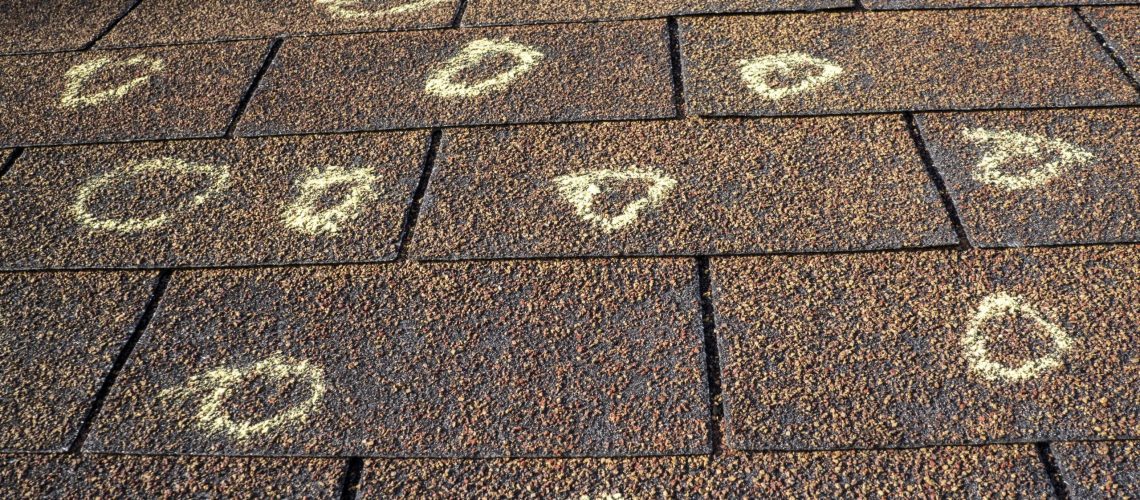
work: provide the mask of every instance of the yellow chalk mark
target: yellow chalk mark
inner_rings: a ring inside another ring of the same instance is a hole
[[[116,61],[109,57],[100,57],[74,66],[65,73],[65,79],[64,90],[60,99],[60,105],[67,107],[75,108],[100,104],[108,101],[120,99],[136,87],[146,84],[154,74],[162,71],[165,67],[165,63],[162,59],[143,55],[138,55],[125,60]],[[106,68],[129,66],[143,66],[147,74],[135,78],[125,83],[110,89],[87,94],[81,94],[85,82],[96,73]]]
[[[1062,356],[1073,346],[1073,340],[1061,327],[1047,320],[1031,305],[1026,303],[1022,298],[1000,292],[984,297],[961,340],[964,355],[971,369],[983,378],[991,381],[1018,382],[1031,379],[1050,369],[1060,366]],[[981,330],[987,322],[995,318],[1010,315],[1020,315],[1031,320],[1049,335],[1055,348],[1048,354],[1012,368],[991,360],[987,346],[987,340]]]
[[[251,365],[239,368],[218,368],[201,375],[192,376],[183,387],[161,390],[159,398],[193,399],[198,396],[199,408],[194,418],[198,427],[210,433],[227,435],[239,441],[258,435],[265,435],[282,426],[305,421],[310,413],[317,408],[326,390],[322,369],[311,365],[305,360],[299,360],[277,354]],[[306,400],[272,416],[259,421],[246,420],[236,421],[224,410],[223,404],[230,395],[241,388],[241,382],[255,377],[264,377],[268,380],[282,384],[308,384],[310,395]]]
[[[166,171],[187,174],[204,174],[210,176],[211,180],[209,187],[194,196],[190,202],[194,205],[200,205],[228,188],[230,175],[228,167],[224,165],[214,165],[195,163],[171,157],[164,157],[131,163],[111,171],[93,176],[79,188],[76,199],[71,207],[72,214],[82,226],[94,230],[112,231],[122,233],[130,233],[157,228],[168,222],[169,215],[164,213],[148,218],[107,219],[98,217],[90,213],[88,204],[93,195],[107,187],[113,187],[124,182],[128,176]]]
[[[674,179],[656,171],[630,168],[625,170],[612,170],[606,169],[556,177],[554,181],[561,196],[573,206],[578,216],[595,225],[607,234],[623,228],[636,221],[642,210],[659,206],[677,183]],[[601,183],[608,181],[632,181],[634,180],[648,181],[650,185],[645,196],[637,199],[625,206],[622,212],[615,216],[609,217],[595,213],[593,207],[595,197],[602,192]]]
[[[1071,169],[1083,166],[1095,160],[1095,156],[1090,152],[1067,142],[1038,135],[1028,135],[1012,131],[990,130],[981,128],[963,129],[963,136],[968,140],[988,148],[978,163],[972,175],[978,181],[1011,191],[1026,189],[1041,186]],[[1021,174],[1010,174],[1003,171],[1003,165],[1020,156],[1025,156],[1040,160],[1040,165]],[[1055,159],[1045,161],[1050,153],[1056,155]]]
[[[432,72],[427,80],[425,90],[429,93],[437,96],[449,98],[458,97],[474,97],[489,91],[498,91],[503,89],[520,76],[534,69],[536,65],[544,59],[545,55],[532,47],[502,39],[498,40],[480,39],[471,42],[461,49],[459,53],[447,61],[440,67]],[[463,71],[477,66],[487,58],[496,54],[508,54],[514,57],[517,63],[509,69],[475,83],[455,82],[455,78]]]
[[[625,498],[623,494],[619,492],[607,492],[609,493],[604,493],[591,497],[590,495],[584,494],[581,495],[578,500],[624,500]]]
[[[776,101],[791,95],[799,94],[813,89],[835,79],[843,73],[843,68],[829,60],[812,56],[802,52],[786,52],[778,54],[768,55],[738,61],[741,77],[749,88],[763,97]],[[773,77],[793,78],[803,75],[797,85],[774,87],[768,81]],[[818,74],[809,74],[812,69],[818,70]]]
[[[315,5],[322,5],[329,14],[345,19],[359,20],[380,18],[425,10],[434,6],[450,2],[453,0],[420,0],[409,2],[386,8],[369,10],[361,6],[361,0],[315,0]]]
[[[298,183],[300,193],[285,209],[282,214],[282,219],[285,225],[300,232],[311,235],[334,234],[340,230],[342,224],[353,220],[360,215],[361,207],[377,198],[374,185],[378,178],[371,168],[344,169],[336,166],[331,166],[325,169],[313,169]],[[324,196],[339,185],[349,185],[349,191],[337,205],[321,210],[317,208]]]

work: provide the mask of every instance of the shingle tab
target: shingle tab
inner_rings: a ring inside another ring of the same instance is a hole
[[[1119,442],[1067,442],[1053,443],[1051,447],[1061,474],[1067,483],[1074,498],[1126,498],[1140,496],[1140,445],[1135,441],[1121,441]]]
[[[433,259],[591,255],[678,255],[874,249],[956,244],[948,217],[901,116],[789,120],[697,120],[499,128],[446,131],[416,228],[413,255]]]
[[[665,21],[638,21],[634,22],[429,31],[295,39],[286,41],[257,91],[238,130],[245,136],[294,132],[369,130],[447,125],[665,117],[675,114]]]
[[[8,243],[7,252],[0,257],[0,269],[177,267],[389,260],[395,256],[404,216],[418,181],[428,140],[425,132],[177,142],[36,149],[27,151],[0,183],[0,238]]]
[[[345,462],[340,460],[194,457],[83,455],[32,455],[0,457],[0,494],[8,498],[221,498],[332,498],[338,495]]]
[[[728,446],[746,449],[780,449],[861,448],[970,443],[1131,437],[1140,429],[1140,408],[1133,392],[1140,381],[1135,365],[1140,317],[1133,305],[1140,299],[1140,258],[1132,247],[1123,246],[995,251],[893,253],[714,259],[712,278],[726,411]]]
[[[0,146],[58,144],[149,139],[220,136],[225,132],[242,97],[259,67],[268,48],[264,41],[226,44],[0,57],[0,101],[5,103],[5,112],[0,115]]]
[[[748,0],[650,1],[646,0],[630,1],[606,0],[591,2],[570,2],[559,0],[469,0],[462,21],[464,25],[502,25],[530,23],[652,18],[679,15],[812,10],[853,6],[853,0]]]
[[[64,451],[75,438],[90,406],[121,348],[129,339],[151,293],[157,273],[36,273],[32,274],[0,274],[0,362],[0,449],[26,451]]]
[[[291,34],[337,33],[450,26],[458,5],[457,0],[399,0],[384,2],[364,0],[277,0],[270,2],[236,2],[225,0],[147,0],[134,10],[106,37],[98,44],[104,47],[129,46],[257,38]]]
[[[872,9],[938,9],[992,7],[1041,7],[1052,6],[1110,4],[1127,3],[1134,0],[860,0],[863,4]]]
[[[1088,7],[1080,9],[1104,36],[1109,45],[1123,60],[1134,78],[1140,79],[1140,6],[1116,6],[1114,7]]]
[[[981,247],[1140,241],[1140,193],[1133,185],[1140,162],[1140,145],[1134,140],[1140,136],[1140,108],[1032,111],[920,115],[918,121],[931,155],[946,184],[972,243]]]
[[[832,13],[688,18],[679,23],[686,102],[695,113],[711,115],[772,115],[867,112],[878,111],[1048,107],[1136,103],[1138,94],[1072,9],[985,9],[932,11]]]
[[[118,380],[86,444],[89,450],[119,452],[356,455],[400,457],[637,455],[707,453],[706,417],[708,413],[696,279],[692,261],[590,261],[359,266],[175,273],[160,308]]]
[[[367,498],[504,498],[530,497],[616,500],[626,498],[763,498],[785,497],[808,498],[835,497],[936,497],[943,496],[1044,498],[1051,493],[1048,479],[1032,445],[1015,445],[904,450],[734,454],[716,457],[645,457],[629,459],[407,460],[377,460],[367,462],[361,492]]]
[[[89,43],[133,4],[134,0],[5,0],[0,7],[0,53],[16,53],[39,52],[79,49]]]

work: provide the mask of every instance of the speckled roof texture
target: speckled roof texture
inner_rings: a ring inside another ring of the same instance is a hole
[[[1140,0],[283,0],[17,0],[0,5],[0,497],[532,498],[1140,498]]]

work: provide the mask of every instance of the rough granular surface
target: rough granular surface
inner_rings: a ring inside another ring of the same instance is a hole
[[[1108,44],[1124,61],[1134,78],[1140,75],[1140,6],[1115,6],[1107,7],[1081,8],[1081,10],[1104,36]]]
[[[24,451],[64,451],[75,438],[97,392],[124,344],[128,341],[151,293],[157,273],[72,273],[0,274],[0,368],[0,449]]]
[[[196,457],[85,455],[11,455],[0,458],[0,494],[8,498],[54,497],[65,498],[118,498],[137,497],[160,498],[214,497],[330,498],[338,495],[345,462],[338,460]]]
[[[511,498],[534,496],[580,499],[662,498],[827,497],[934,497],[947,494],[968,497],[1048,497],[1051,491],[1049,481],[1032,445],[1014,445],[873,451],[842,451],[815,453],[738,453],[720,457],[672,457],[621,459],[407,460],[377,460],[368,462],[361,492],[366,498]]]
[[[9,269],[204,266],[388,260],[395,256],[403,220],[417,183],[428,142],[428,133],[407,132],[235,140],[216,140],[36,149],[27,151],[0,181],[0,236],[11,251],[0,255],[0,267]]]
[[[1129,246],[953,252],[924,252],[714,259],[712,276],[726,412],[726,444],[739,449],[824,449],[1134,437],[1140,425],[1140,408],[1133,392],[1140,381],[1135,366],[1140,317],[1133,306],[1140,298],[1140,258]]]
[[[238,43],[168,48],[158,48],[0,57],[0,102],[5,103],[5,112],[0,115],[0,146],[56,144],[147,139],[221,136],[231,121],[240,101],[260,65],[269,45],[264,40]]]
[[[146,0],[135,9],[98,45],[105,47],[145,45],[257,38],[291,34],[337,33],[439,27],[449,26],[459,3],[455,0],[395,0],[386,2],[366,0],[276,0],[272,2],[237,2],[222,0]]]
[[[39,52],[80,49],[92,41],[132,4],[132,0],[6,0],[0,7],[0,53],[16,53]]]
[[[689,17],[679,23],[686,102],[695,113],[710,115],[773,115],[918,110],[1042,107],[1136,103],[1138,94],[1072,9],[986,9],[933,11],[825,13],[766,16]]]
[[[262,81],[238,130],[247,135],[302,132],[403,128],[446,125],[666,117],[675,114],[665,21],[562,25],[390,33],[287,40]]]
[[[1063,110],[921,115],[917,120],[936,168],[940,171],[973,245],[990,247],[1080,243],[1131,242],[1140,240],[1140,192],[1133,186],[1140,163],[1140,146],[1135,140],[1140,134],[1140,107],[1096,110]]]
[[[280,455],[353,455],[417,457],[647,455],[708,453],[706,418],[708,413],[695,266],[689,261],[660,260],[616,261],[581,261],[359,266],[176,272],[155,318],[112,392],[85,448],[92,451]]]
[[[847,7],[853,6],[852,0],[710,0],[688,1],[673,0],[653,2],[644,0],[628,1],[605,0],[594,2],[567,2],[559,0],[469,0],[463,18],[463,25],[486,25],[530,23],[648,18],[717,12],[723,13],[808,10]]]
[[[447,130],[416,229],[413,255],[435,259],[588,255],[677,255],[870,249],[945,245],[957,242],[946,213],[901,116],[877,116],[854,118],[811,118],[799,120],[700,120]]]
[[[1053,443],[1052,448],[1060,473],[1065,479],[1074,498],[1133,498],[1140,495],[1140,446],[1137,441],[1118,441],[1116,442],[1069,442]]]
[[[960,8],[993,7],[1009,7],[1022,6],[1029,7],[1060,6],[1078,4],[1112,4],[1121,3],[1121,0],[861,0],[862,4],[872,9],[937,9]]]

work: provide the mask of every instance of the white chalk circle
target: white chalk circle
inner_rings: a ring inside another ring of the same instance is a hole
[[[635,222],[643,210],[659,206],[677,183],[674,179],[654,170],[643,170],[636,167],[623,170],[615,170],[605,169],[556,177],[554,182],[560,195],[573,206],[577,215],[585,221],[593,224],[607,234],[624,228]],[[650,183],[645,195],[626,205],[620,214],[613,216],[606,216],[594,212],[595,197],[603,192],[601,184],[607,182],[627,182],[629,181],[644,181]]]
[[[378,196],[374,186],[379,177],[369,168],[346,169],[336,166],[331,166],[324,169],[313,169],[297,183],[299,191],[298,196],[286,206],[281,215],[282,221],[289,228],[308,235],[336,234],[344,224],[357,218],[360,214],[363,206],[375,200]],[[334,189],[340,186],[347,186],[348,192],[336,205],[322,209],[317,205]]]
[[[71,207],[71,212],[81,226],[93,230],[109,231],[121,233],[133,233],[157,228],[167,223],[170,218],[169,213],[177,210],[181,207],[174,207],[167,212],[146,218],[103,218],[91,213],[89,203],[93,196],[105,189],[113,189],[122,185],[129,176],[169,172],[181,174],[204,175],[210,178],[209,185],[191,198],[191,205],[200,205],[228,189],[230,176],[228,166],[197,163],[169,157],[163,157],[130,163],[114,170],[91,177],[79,189],[75,200]]]
[[[324,7],[325,11],[332,15],[343,19],[358,20],[381,18],[425,10],[434,6],[450,2],[453,0],[420,0],[399,4],[388,8],[368,9],[361,5],[361,0],[315,0],[315,4]]]
[[[162,391],[158,397],[194,400],[200,405],[194,416],[196,425],[204,431],[215,434],[223,434],[240,441],[259,435],[266,435],[283,426],[303,422],[319,405],[326,390],[323,371],[320,367],[313,366],[307,361],[279,355],[275,355],[256,363],[238,368],[218,368],[201,375],[192,376],[184,386]],[[223,407],[225,401],[232,395],[241,391],[243,382],[256,377],[263,377],[270,382],[285,385],[303,384],[307,386],[309,394],[304,400],[276,414],[260,420],[235,420]]]
[[[1088,164],[1095,160],[1095,156],[1090,152],[1067,142],[1038,135],[1029,135],[1011,131],[991,130],[980,128],[962,130],[965,139],[987,148],[981,159],[977,163],[972,173],[973,178],[980,182],[1012,191],[1038,187],[1074,169]],[[1034,159],[1039,165],[1019,174],[1007,173],[1003,168],[1013,160],[1020,157],[1028,157]]]
[[[76,108],[96,105],[121,98],[135,88],[148,83],[153,75],[162,71],[165,67],[164,59],[142,55],[138,55],[118,62],[110,57],[100,57],[74,66],[65,73],[64,89],[60,98],[60,105],[71,108]],[[102,70],[117,67],[128,67],[131,66],[141,66],[145,74],[113,88],[95,92],[84,93],[84,85],[93,75]]]
[[[1062,357],[1073,346],[1073,340],[1064,329],[1044,318],[1038,310],[1020,297],[998,292],[984,298],[961,339],[963,353],[971,370],[988,381],[1019,382],[1034,378],[1046,371],[1060,366]],[[1015,367],[1009,367],[991,360],[986,337],[982,331],[987,323],[994,319],[1011,315],[1019,315],[1032,321],[1034,325],[1046,333],[1053,342],[1053,350],[1041,357],[1027,361]]]
[[[444,63],[430,74],[426,82],[425,90],[430,94],[447,98],[479,96],[487,92],[503,90],[513,81],[522,75],[533,70],[544,58],[544,54],[532,47],[504,39],[497,40],[482,39],[471,42],[462,48],[459,53]],[[470,83],[454,81],[461,72],[477,66],[489,57],[498,54],[507,54],[514,57],[517,62],[511,68],[477,82]]]
[[[816,88],[839,77],[843,72],[843,68],[829,60],[800,52],[785,52],[780,54],[767,55],[738,61],[740,75],[748,88],[767,99],[777,101],[789,96],[806,92]],[[773,87],[768,80],[775,76],[786,78],[800,78],[796,85]]]

